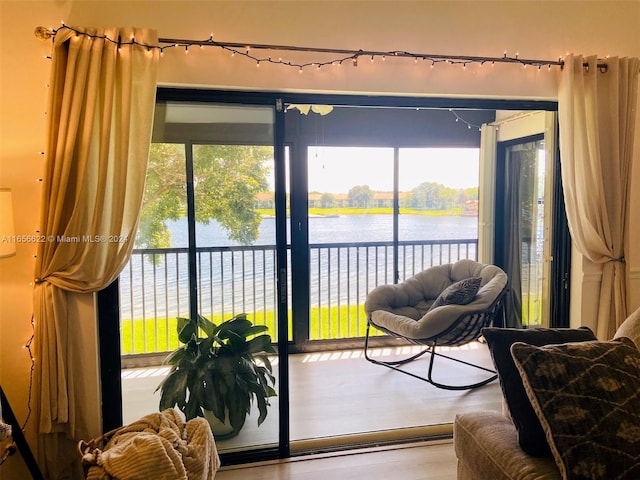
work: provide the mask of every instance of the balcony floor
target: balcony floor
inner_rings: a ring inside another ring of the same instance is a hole
[[[498,381],[471,391],[453,391],[439,389],[427,383],[369,362],[364,358],[362,349],[290,355],[290,433],[292,450],[312,450],[335,445],[360,443],[364,440],[398,439],[404,436],[419,437],[450,432],[450,425],[456,413],[477,410],[502,410],[502,397]],[[124,422],[129,423],[158,409],[159,392],[153,392],[169,369],[164,367],[122,370]],[[239,435],[233,439],[216,442],[220,453],[236,450],[276,444],[278,437],[278,396],[272,400],[268,416],[261,426],[257,427],[257,408],[253,411]],[[487,373],[441,358],[436,358],[433,377],[437,380],[454,384],[471,383],[482,379]],[[490,368],[492,363],[486,344],[475,342],[461,347],[441,349],[442,353]],[[373,350],[374,356],[388,360],[415,350],[417,347],[390,347]],[[426,374],[428,360],[426,356],[407,365],[406,370],[422,375]]]

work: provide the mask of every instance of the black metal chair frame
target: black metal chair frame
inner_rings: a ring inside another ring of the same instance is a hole
[[[490,326],[501,309],[504,297],[507,290],[506,286],[488,308],[483,310],[466,312],[462,315],[448,328],[442,332],[432,337],[424,339],[413,339],[401,336],[394,332],[375,324],[368,318],[365,338],[364,355],[367,360],[374,364],[381,365],[431,384],[438,388],[449,390],[470,390],[486,385],[497,379],[497,374],[494,370],[443,354],[435,351],[437,347],[448,346],[460,346],[480,338],[482,328]],[[424,350],[405,358],[394,361],[383,361],[372,358],[369,354],[370,329],[372,326],[377,329],[397,338],[405,340],[412,344],[424,346]],[[476,383],[462,385],[452,385],[441,383],[433,379],[433,373],[434,361],[436,356],[442,357],[492,374],[488,377]],[[431,353],[426,377],[398,368],[422,356],[427,353]]]

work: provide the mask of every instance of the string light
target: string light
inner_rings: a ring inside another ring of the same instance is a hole
[[[30,337],[23,347],[27,350],[30,360],[30,365],[29,380],[27,400],[27,414],[21,428],[24,431],[32,413],[31,401],[32,397],[33,384],[33,380],[35,368],[35,358],[33,354],[32,348],[32,344],[35,336],[34,332],[35,328],[35,322],[34,315],[32,315],[31,320],[32,333]]]
[[[467,126],[468,129],[476,129],[481,132],[481,125],[474,124],[468,121],[467,121],[458,114],[455,110],[451,109],[449,109],[449,113],[450,111],[455,117],[455,121],[458,122],[462,123]]]
[[[23,347],[23,348],[27,350],[30,360],[30,367],[27,400],[27,414],[21,426],[18,426],[23,433],[32,414],[32,403],[33,383],[35,368],[35,358],[32,349],[32,344],[34,340],[34,333],[32,333],[30,337]],[[13,443],[8,445],[0,457],[0,466],[2,466],[9,457],[15,453],[17,449],[14,441]],[[32,332],[33,332],[35,325],[33,314],[31,320]]]
[[[36,28],[36,37],[49,40],[62,30],[68,30],[73,32],[78,36],[85,36],[93,38],[99,38],[115,43],[119,46],[130,45],[142,46],[150,50],[159,50],[161,55],[168,49],[183,47],[186,54],[190,46],[213,47],[229,52],[233,56],[242,56],[253,61],[257,64],[264,63],[270,63],[300,69],[311,67],[319,68],[329,65],[340,65],[344,62],[350,60],[353,66],[358,66],[358,57],[367,56],[373,63],[378,57],[385,61],[387,56],[412,59],[417,64],[419,59],[430,61],[432,69],[437,62],[452,65],[460,65],[465,69],[468,64],[482,64],[489,61],[493,66],[496,62],[535,66],[539,68],[543,66],[556,66],[563,67],[564,62],[561,58],[557,60],[522,59],[517,52],[514,58],[509,56],[505,50],[502,57],[489,57],[416,53],[398,50],[394,51],[375,51],[317,48],[283,45],[248,44],[244,43],[221,42],[214,40],[213,32],[206,40],[159,39],[160,45],[151,45],[138,41],[133,36],[129,42],[119,41],[104,35],[96,35],[80,31],[64,24],[55,30],[42,27]],[[296,62],[283,60],[282,58],[262,57],[252,53],[253,50],[282,51],[290,51],[320,54],[332,54],[338,57],[325,61]],[[604,64],[599,66],[606,67]]]
[[[32,314],[30,323],[31,325],[31,334],[23,347],[28,353],[30,361],[29,379],[27,397],[27,414],[22,424],[19,428],[24,432],[32,414],[32,399],[34,382],[35,366],[35,358],[32,347],[35,336],[35,315]],[[13,452],[10,449],[6,451],[7,454],[0,457],[0,465],[2,465]],[[46,155],[45,151],[38,151],[37,154],[44,157]],[[37,182],[43,182],[43,178],[36,178]],[[36,234],[40,233],[39,227],[34,230]],[[48,60],[52,60],[50,56],[43,57]],[[35,282],[31,281],[28,285],[33,286]],[[37,254],[33,254],[33,258],[37,259]],[[75,38],[79,38],[80,34],[76,34]],[[45,86],[49,89],[49,84]],[[48,112],[44,112],[46,116]]]

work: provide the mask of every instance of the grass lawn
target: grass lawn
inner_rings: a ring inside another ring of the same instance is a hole
[[[132,354],[170,352],[179,346],[177,330],[177,318],[158,318],[156,319],[145,319],[125,320],[121,321],[121,350],[123,355]],[[366,329],[366,318],[363,307],[353,305],[349,307],[315,308],[311,310],[310,333],[310,340],[338,339],[342,338],[363,337]],[[267,326],[274,342],[277,338],[275,312],[269,311],[256,313],[247,317],[256,324]],[[217,316],[209,319],[217,324],[221,323],[226,317]],[[293,330],[290,317],[289,322],[289,331]]]

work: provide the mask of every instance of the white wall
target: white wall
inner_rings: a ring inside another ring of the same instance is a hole
[[[0,1],[0,188],[13,188],[17,234],[32,234],[39,222],[40,184],[35,180],[42,175],[46,145],[45,136],[49,61],[44,59],[51,43],[34,38],[35,26],[59,27],[62,21],[77,26],[137,26],[157,29],[161,37],[207,39],[212,32],[217,40],[306,46],[488,56],[519,53],[521,58],[557,59],[566,52],[640,57],[640,2],[628,1],[373,1],[156,1]],[[392,58],[381,62],[360,61],[357,69],[348,65],[300,73],[294,69],[264,64],[259,69],[250,61],[218,51],[192,49],[187,56],[182,50],[167,51],[161,61],[160,83],[265,90],[298,90],[478,97],[556,99],[559,70],[545,71],[506,65],[486,66],[437,66],[433,69]],[[20,420],[26,417],[29,359],[22,347],[31,334],[31,299],[35,244],[19,244],[16,257],[0,260],[0,379]],[[640,305],[640,252],[632,251],[629,256],[632,281],[631,305]],[[11,459],[0,472],[0,478],[11,478],[22,469],[19,460]],[[580,304],[573,310],[589,316],[593,297],[577,293]],[[635,199],[640,193],[640,166],[634,171]],[[635,226],[630,241],[639,246],[640,225]],[[94,368],[95,358],[88,354],[88,368]],[[97,403],[97,382],[91,390]],[[91,315],[87,315],[87,329],[92,325]],[[631,214],[638,218],[638,206]],[[33,436],[33,420],[28,433]]]

